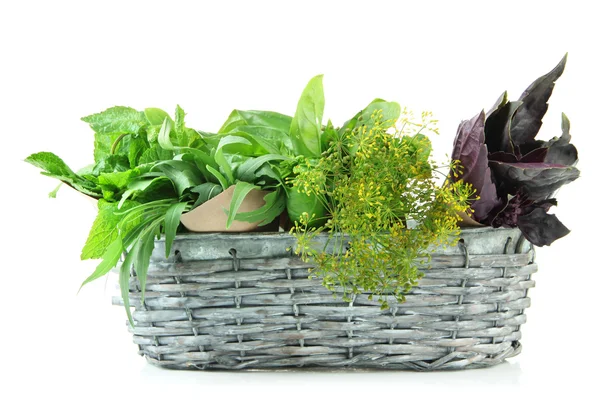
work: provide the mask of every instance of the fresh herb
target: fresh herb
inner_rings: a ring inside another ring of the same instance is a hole
[[[451,179],[455,181],[461,180],[472,185],[476,191],[472,205],[474,221],[496,227],[518,227],[529,241],[538,246],[548,245],[570,232],[554,215],[548,213],[549,209],[558,204],[553,196],[560,187],[578,178],[580,172],[574,166],[578,158],[577,150],[570,142],[570,124],[566,115],[562,114],[562,135],[547,141],[536,140],[556,81],[563,73],[566,62],[566,55],[555,68],[532,83],[517,101],[509,101],[505,91],[489,113],[482,112],[470,120],[460,124],[454,144],[452,158],[461,164],[461,170],[450,174]]]
[[[292,230],[298,241],[297,251],[305,260],[316,263],[315,275],[322,278],[324,285],[332,291],[341,290],[345,300],[364,291],[369,293],[369,298],[376,296],[384,309],[388,306],[387,296],[393,296],[402,301],[405,295],[424,274],[418,268],[427,260],[427,250],[430,245],[453,244],[458,238],[457,213],[468,209],[467,201],[472,191],[462,183],[438,185],[435,180],[440,168],[429,160],[431,148],[430,140],[421,132],[434,131],[436,122],[426,112],[418,124],[411,120],[406,110],[399,129],[395,127],[399,108],[394,105],[386,105],[390,110],[384,111],[380,103],[362,111],[335,135],[324,155],[317,162],[307,161],[296,168],[295,188],[310,198],[316,199],[330,216],[323,226],[314,228],[314,221],[320,214],[304,213],[302,220]],[[316,238],[324,231],[329,232],[329,238],[325,246]]]

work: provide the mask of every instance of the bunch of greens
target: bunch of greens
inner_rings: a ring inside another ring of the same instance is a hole
[[[566,115],[562,115],[562,135],[547,141],[535,140],[548,107],[547,102],[551,95],[556,81],[563,73],[566,62],[566,55],[555,68],[532,83],[517,101],[509,101],[505,91],[488,113],[482,112],[471,119],[460,124],[454,144],[452,158],[460,162],[461,170],[450,174],[452,181],[462,180],[475,188],[477,196],[472,205],[474,221],[496,227],[518,227],[529,241],[538,246],[550,245],[553,241],[566,235],[570,231],[552,214],[547,211],[558,202],[552,197],[561,186],[578,178],[580,173],[574,166],[578,158],[577,150],[570,142],[570,124]]]
[[[236,185],[228,214],[227,227],[235,220],[269,224],[285,209],[285,197],[282,193],[280,177],[263,166],[275,158],[284,159],[288,157],[264,154],[249,139],[229,134],[208,134],[185,127],[183,110],[178,106],[173,120],[166,112],[156,108],[139,111],[124,107],[117,107],[83,118],[95,132],[94,149],[94,164],[76,172],[71,169],[57,156],[46,151],[30,155],[26,161],[42,169],[42,174],[55,178],[81,192],[98,200],[98,214],[81,253],[81,259],[102,259],[94,272],[83,282],[82,286],[106,274],[117,265],[123,253],[125,257],[120,269],[120,281],[123,298],[128,308],[129,273],[133,270],[140,280],[143,300],[147,272],[155,238],[165,237],[166,245],[165,258],[169,256],[173,240],[178,231],[181,214],[209,200],[230,186]],[[243,213],[237,211],[245,197],[252,189],[274,190],[265,197],[265,206],[253,212]],[[55,197],[56,190],[50,194]]]
[[[41,152],[29,156],[26,161],[42,169],[42,174],[55,178],[86,195],[98,200],[98,213],[81,254],[81,259],[103,259],[82,285],[101,277],[117,265],[121,256],[125,255],[120,271],[121,288],[126,307],[128,307],[129,275],[132,270],[139,278],[143,300],[147,272],[155,238],[165,237],[167,258],[178,230],[181,215],[209,200],[230,187],[235,186],[224,231],[236,220],[267,225],[279,217],[286,209],[292,220],[297,220],[300,214],[315,211],[315,201],[295,189],[290,182],[293,177],[292,170],[301,160],[318,158],[327,142],[327,136],[334,132],[331,123],[321,126],[324,104],[322,76],[315,76],[308,84],[302,94],[294,117],[274,112],[233,110],[217,133],[198,131],[185,126],[185,112],[177,105],[174,118],[159,108],[149,108],[142,111],[119,106],[82,118],[94,131],[94,164],[75,172],[53,153]],[[268,190],[264,205],[255,211],[242,213],[238,211],[246,195],[254,189]],[[55,197],[57,189],[50,194]]]
[[[419,123],[414,122],[408,112],[404,111],[400,129],[395,127],[401,111],[398,104],[376,100],[333,134],[327,150],[317,162],[306,161],[297,166],[294,184],[299,191],[319,201],[330,216],[324,226],[314,227],[313,220],[315,215],[305,213],[303,219],[292,230],[298,241],[297,253],[316,264],[315,275],[322,278],[325,286],[334,292],[341,291],[345,300],[364,291],[369,293],[369,298],[377,297],[383,308],[388,307],[388,296],[395,296],[400,302],[424,274],[417,268],[428,259],[427,248],[432,245],[452,244],[458,239],[457,212],[466,211],[472,190],[461,182],[440,186],[436,181],[439,167],[429,160],[432,145],[423,132],[434,131],[436,122],[429,113],[424,113]],[[329,239],[324,245],[315,238],[322,231],[329,231]],[[407,228],[412,221],[412,228]]]

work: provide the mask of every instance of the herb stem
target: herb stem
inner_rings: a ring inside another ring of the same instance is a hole
[[[112,155],[114,155],[116,151],[118,145],[125,136],[130,135],[126,133],[125,133],[118,136],[111,146],[110,153]]]

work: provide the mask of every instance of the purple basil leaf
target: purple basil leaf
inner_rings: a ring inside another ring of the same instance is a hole
[[[509,163],[515,163],[519,162],[519,160],[516,155],[510,153],[504,152],[497,152],[489,154],[488,159],[490,160]]]
[[[492,107],[486,114],[486,117],[488,117],[493,113],[504,106],[508,103],[508,93],[505,91],[497,100]]]
[[[544,147],[546,142],[539,140],[534,140],[529,142],[521,144],[522,145],[515,146],[515,150],[518,155],[522,156],[526,155],[531,152],[540,148]]]
[[[547,210],[542,207],[536,207],[529,213],[524,215],[520,215],[517,221],[517,225],[526,238],[533,244],[537,246],[542,246],[549,245],[558,239],[563,237],[571,231],[560,222],[556,216],[552,214],[547,214]]]
[[[543,163],[509,163],[494,161],[489,161],[489,165],[494,173],[494,179],[500,190],[504,193],[514,195],[521,191],[526,194],[527,198],[534,201],[548,199],[561,186],[578,178],[580,172],[576,168],[567,166]]]
[[[562,133],[561,137],[556,137],[552,139],[544,144],[548,149],[548,153],[545,159],[546,163],[560,164],[570,166],[576,163],[578,159],[578,153],[576,147],[570,143],[571,138],[570,131],[570,121],[564,113],[562,115]]]
[[[488,152],[484,142],[485,138],[484,133],[485,114],[482,110],[482,112],[470,120],[461,122],[454,142],[454,146],[452,154],[452,159],[459,160],[463,168],[463,174],[458,178],[472,185],[480,199],[473,203],[474,217],[477,222],[486,219],[491,211],[498,206],[501,202],[497,196],[496,188],[491,179],[491,172],[488,166]]]
[[[511,101],[508,102],[500,108],[490,114],[485,123],[485,143],[490,153],[500,152],[515,153],[514,147],[511,139],[510,126],[512,118],[516,111],[522,103],[521,101]]]
[[[548,148],[538,148],[531,151],[525,155],[520,158],[520,162],[525,163],[539,163],[544,162],[548,152]]]
[[[542,119],[548,109],[548,101],[552,93],[556,80],[563,74],[567,58],[566,54],[559,63],[553,70],[534,81],[523,93],[519,99],[523,104],[516,110],[510,126],[510,135],[514,145],[520,145],[534,140],[542,124]]]
[[[528,153],[524,156],[520,157],[517,155],[505,152],[497,152],[493,153],[488,156],[489,160],[498,161],[498,162],[515,163],[521,162],[525,163],[538,162],[543,162],[547,152],[547,148],[538,148]]]

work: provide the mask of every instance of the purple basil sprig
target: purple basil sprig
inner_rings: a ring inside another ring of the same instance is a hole
[[[548,102],[557,80],[564,72],[566,55],[552,71],[532,82],[517,101],[509,101],[505,91],[488,113],[482,112],[471,119],[460,124],[454,143],[452,159],[461,161],[462,173],[450,176],[455,180],[464,180],[475,188],[478,198],[472,202],[473,218],[477,222],[495,227],[518,227],[529,241],[538,246],[548,245],[570,232],[553,214],[547,214],[551,207],[557,204],[553,196],[561,186],[578,178],[580,172],[574,166],[578,158],[577,150],[570,142],[570,124],[566,115],[562,114],[562,136],[545,141],[535,139],[542,124],[542,119],[548,109]]]

